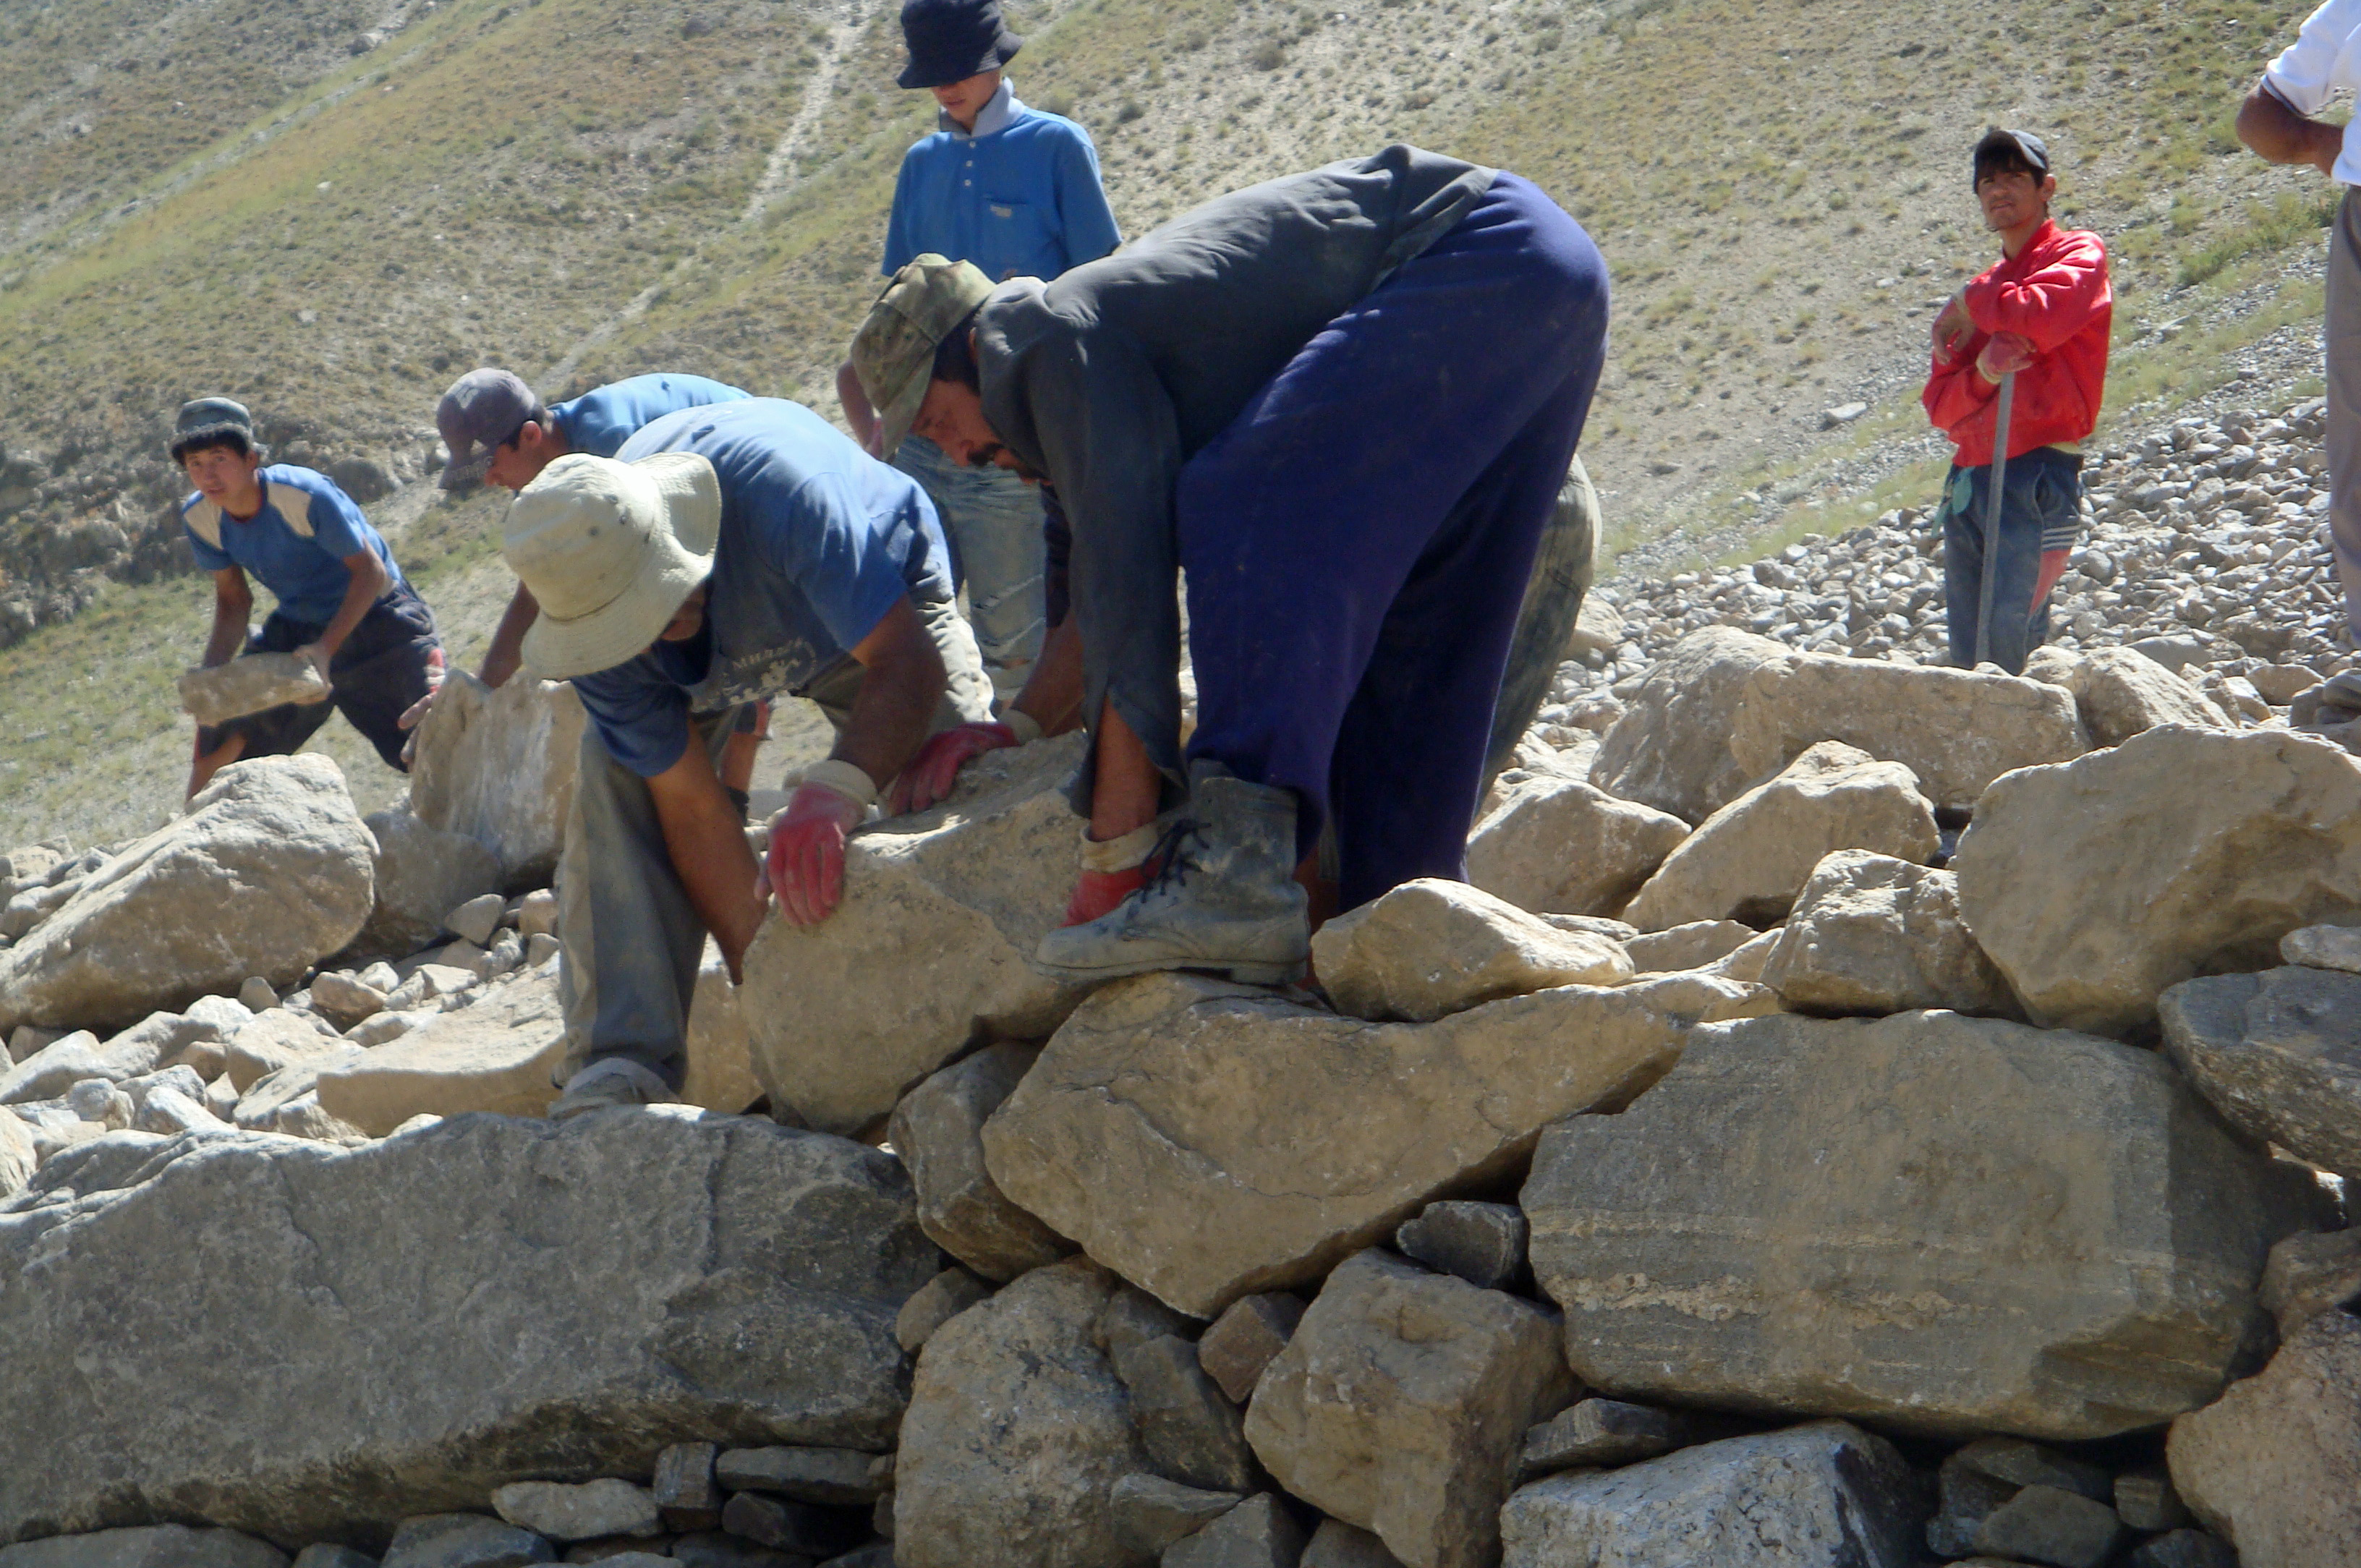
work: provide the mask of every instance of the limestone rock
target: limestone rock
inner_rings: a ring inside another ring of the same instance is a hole
[[[1761,924],[1784,916],[1821,858],[1839,850],[1866,850],[1916,862],[1932,859],[1940,844],[1931,808],[1910,769],[1831,740],[1812,746],[1770,779],[1708,817],[1670,856],[1623,911],[1623,918],[1643,930],[1658,930],[1694,921],[1735,917]]]
[[[718,946],[708,939],[692,997],[686,1026],[686,1068],[681,1094],[684,1101],[708,1109],[732,1113],[744,1111],[761,1098],[763,1091],[752,1072],[748,1024],[738,987],[731,981]]]
[[[1886,1441],[1839,1420],[1821,1420],[1775,1432],[1728,1439],[1612,1471],[1569,1473],[1523,1487],[1509,1499],[1500,1515],[1506,1568],[1561,1568],[1611,1563],[1622,1568],[1716,1568],[1775,1563],[1788,1568],[1913,1568],[1922,1559],[1917,1537],[1924,1508],[1917,1484],[1901,1455]]]
[[[286,704],[324,701],[334,690],[313,663],[290,652],[247,653],[215,667],[185,670],[175,683],[183,709],[202,726],[214,726]]]
[[[991,1288],[962,1267],[945,1268],[908,1299],[896,1317],[895,1336],[906,1352],[915,1355],[938,1328],[993,1293]]]
[[[124,1528],[81,1534],[57,1536],[0,1547],[0,1568],[287,1568],[287,1556],[266,1542],[235,1530],[173,1525]]]
[[[1113,1357],[1117,1374],[1129,1393],[1134,1423],[1156,1472],[1203,1489],[1245,1492],[1254,1485],[1253,1464],[1241,1433],[1240,1410],[1200,1367],[1194,1345],[1176,1335],[1166,1335],[1121,1351]]]
[[[33,1133],[19,1117],[0,1113],[0,1204],[14,1198],[27,1186],[38,1164],[38,1155]]]
[[[473,838],[499,856],[504,884],[512,888],[545,885],[555,868],[570,813],[586,715],[570,684],[538,681],[521,674],[495,691],[465,671],[452,670],[420,729],[411,774],[411,809],[428,826]]]
[[[445,930],[444,916],[454,907],[502,885],[503,871],[499,856],[473,837],[434,828],[406,809],[373,812],[365,821],[375,841],[375,901],[368,920],[352,945],[357,955],[403,958],[433,943]]]
[[[481,1003],[429,1019],[423,1026],[322,1070],[317,1083],[321,1103],[327,1112],[375,1136],[382,1136],[417,1114],[454,1115],[475,1111],[518,1116],[542,1116],[558,1091],[551,1078],[563,1055],[563,1022],[555,979],[536,974],[494,988]]]
[[[1306,1306],[1301,1299],[1286,1292],[1271,1292],[1242,1298],[1230,1305],[1199,1339],[1196,1348],[1200,1365],[1234,1403],[1245,1404],[1264,1370],[1286,1346]]]
[[[2328,744],[2284,731],[2212,732],[2171,728],[2147,730],[2114,748],[2062,765],[2023,770],[1987,793],[1954,858],[1961,915],[2037,1023],[2110,1034],[2131,1032],[2154,1018],[2157,994],[2193,974],[2269,968],[2287,932],[2323,921],[2361,924],[2361,764]]]
[[[1707,967],[1740,949],[1760,935],[1753,927],[1734,920],[1716,919],[1680,924],[1659,931],[1637,934],[1624,945],[1637,970],[1642,973],[1671,972]]]
[[[401,1521],[384,1559],[385,1568],[519,1568],[556,1561],[556,1552],[548,1541],[535,1533],[495,1519],[474,1513],[452,1513],[412,1517]]]
[[[490,1502],[500,1517],[510,1523],[560,1541],[572,1541],[609,1536],[654,1534],[659,1529],[658,1510],[651,1490],[617,1478],[606,1477],[576,1485],[537,1481],[515,1482],[494,1489]]]
[[[911,1171],[922,1229],[943,1249],[984,1278],[1001,1282],[1070,1253],[1072,1245],[1004,1195],[986,1170],[981,1134],[985,1120],[1010,1095],[1039,1054],[1035,1047],[1001,1043],[936,1072],[899,1102],[889,1124],[889,1141]]]
[[[346,1042],[314,1026],[308,1017],[277,1009],[258,1014],[233,1036],[224,1047],[225,1069],[242,1096],[266,1077],[299,1063],[317,1063],[343,1054],[348,1048]]]
[[[1302,1531],[1276,1497],[1264,1492],[1247,1499],[1167,1551],[1161,1560],[1161,1568],[1297,1568],[1303,1545]]]
[[[2361,927],[2322,925],[2302,927],[2287,934],[2280,941],[2279,953],[2287,963],[2361,974]]]
[[[1329,920],[1312,938],[1313,966],[1338,1011],[1367,1019],[1427,1022],[1491,1000],[1563,985],[1616,985],[1631,977],[1634,968],[1620,945],[1603,938],[1557,930],[1514,905],[1465,883],[1424,877],[1402,884],[1367,905]]]
[[[1697,1421],[1679,1413],[1619,1400],[1595,1398],[1583,1399],[1552,1419],[1530,1429],[1523,1439],[1520,1458],[1521,1474],[1531,1476],[1577,1467],[1611,1467],[1646,1459],[1695,1441]]]
[[[0,1031],[26,1023],[97,1027],[128,1025],[159,1009],[178,1009],[206,992],[230,991],[253,973],[287,987],[316,960],[344,947],[360,927],[371,906],[370,842],[333,761],[309,753],[232,763],[190,803],[189,813],[125,850],[27,937],[0,953]]]
[[[1126,1283],[1117,1288],[1102,1310],[1093,1331],[1093,1341],[1115,1363],[1129,1349],[1169,1335],[1188,1338],[1195,1330],[1191,1321],[1148,1293]]]
[[[1407,1257],[1484,1288],[1508,1288],[1524,1268],[1528,1226],[1522,1212],[1513,1206],[1466,1201],[1446,1201],[1429,1204],[1420,1215],[1397,1229],[1395,1247]]]
[[[1375,1535],[1334,1519],[1323,1519],[1313,1533],[1300,1562],[1299,1568],[1401,1568],[1401,1564]]]
[[[1690,823],[1699,823],[1786,759],[1752,769],[1733,756],[1730,740],[1757,671],[1786,672],[1796,658],[1782,643],[1718,625],[1686,635],[1648,671],[1624,714],[1605,735],[1588,781],[1609,795],[1654,807]]]
[[[1780,1414],[1837,1413],[1931,1434],[2010,1432],[2045,1439],[2094,1438],[2157,1423],[2213,1398],[2261,1323],[2254,1287],[2271,1243],[2312,1223],[2317,1191],[2301,1174],[2237,1143],[2166,1062],[2152,1054],[2092,1037],[1937,1012],[1872,1020],[1756,1019],[1697,1029],[1679,1066],[1621,1115],[1569,1117],[1543,1135],[1524,1194],[1536,1279],[1566,1311],[1568,1358],[1587,1383],[1611,1395]]]
[[[2290,966],[2254,974],[2208,976],[2181,982],[2165,992],[2158,1003],[2168,1053],[2201,1092],[2232,1124],[2257,1140],[2277,1143],[2301,1159],[2350,1177],[2361,1177],[2361,975]]]
[[[779,1495],[803,1503],[829,1506],[851,1506],[874,1502],[883,1490],[870,1476],[874,1455],[852,1449],[772,1445],[766,1447],[727,1450],[717,1458],[716,1475],[720,1486],[732,1490],[754,1490]]]
[[[1126,1392],[1092,1337],[1092,1328],[1116,1281],[1087,1260],[1075,1259],[1033,1270],[937,1331],[919,1357],[898,1448],[894,1517],[896,1564],[903,1568],[1133,1568],[1146,1561],[1115,1539],[1111,1489],[1124,1476],[1151,1469],[1129,1422]]]
[[[1562,1409],[1575,1394],[1551,1316],[1521,1299],[1425,1272],[1374,1249],[1349,1260],[1331,1274],[1289,1345],[1258,1384],[1245,1423],[1248,1442],[1282,1487],[1334,1517],[1372,1530],[1409,1568],[1473,1568],[1494,1561],[1499,1549],[1499,1515],[1525,1429]]]
[[[2292,1336],[2301,1325],[2324,1311],[2347,1305],[2361,1296],[2361,1231],[2348,1229],[2331,1233],[2301,1233],[2283,1239],[2272,1247],[2258,1290],[2261,1303],[2276,1319],[2282,1340]]]
[[[2123,1523],[2109,1506],[2059,1488],[2037,1485],[2026,1486],[1985,1517],[1977,1529],[1974,1544],[1979,1552],[2011,1560],[2029,1560],[2063,1568],[2098,1568],[2111,1558],[2125,1536]]]
[[[324,1017],[340,1029],[348,1029],[384,1010],[387,994],[346,972],[331,970],[316,976],[310,988],[313,1007]]]
[[[1794,1010],[1834,1014],[1884,1014],[1928,1008],[2003,1014],[2015,1010],[2005,983],[1960,917],[1955,880],[1949,872],[1862,850],[1841,850],[1824,858],[1814,869],[1763,969],[1762,979]]]
[[[2232,1385],[2217,1402],[2173,1421],[2168,1449],[2171,1482],[2204,1526],[2235,1546],[2240,1562],[2261,1568],[2275,1564],[2338,1564],[2361,1562],[2361,1404],[2353,1395],[2361,1383],[2361,1320],[2347,1312],[2323,1312],[2290,1334],[2262,1373]]]
[[[2016,768],[2065,762],[2090,751],[2090,740],[2070,693],[2037,681],[2006,675],[1810,653],[1755,670],[1728,730],[1728,751],[1745,777],[1763,778],[1819,741],[1840,741],[1910,769],[1923,793],[1938,806],[1971,808],[1995,778]]]
[[[461,939],[480,948],[488,947],[500,928],[505,909],[505,900],[495,891],[469,897],[458,905],[447,906],[441,927]]]
[[[115,1082],[153,1071],[200,1038],[218,1037],[219,1030],[170,1013],[159,1013],[101,1043],[90,1031],[76,1031],[35,1052],[0,1077],[0,1104],[13,1104],[59,1097],[76,1083],[94,1078]]]
[[[906,1399],[906,1362],[891,1334],[896,1309],[939,1266],[912,1217],[907,1179],[884,1153],[753,1120],[660,1107],[555,1124],[488,1116],[460,1117],[349,1150],[249,1134],[145,1142],[114,1163],[60,1168],[79,1201],[0,1214],[0,1382],[14,1408],[43,1410],[40,1423],[0,1423],[0,1534],[87,1529],[164,1515],[202,1517],[280,1541],[376,1538],[414,1509],[477,1506],[507,1481],[646,1474],[661,1449],[686,1440],[889,1447]],[[191,1361],[189,1323],[207,1325],[202,1362]]]
[[[2055,648],[2043,648],[2026,663],[2026,677],[2064,686],[2074,694],[2079,713],[2094,746],[2110,748],[2147,729],[2168,724],[2216,730],[2227,728],[2220,710],[2187,681],[2158,661],[2126,647],[2105,647],[2070,653]]]
[[[1083,753],[1079,735],[986,754],[967,765],[953,799],[928,811],[879,823],[854,834],[847,849],[844,899],[828,923],[807,929],[767,920],[744,962],[745,993],[755,1070],[776,1106],[791,1107],[814,1129],[851,1134],[886,1115],[905,1091],[979,1040],[1040,1038],[1057,1026],[1082,992],[1035,972],[1029,961],[1041,936],[1060,920],[1075,874],[1074,820],[1061,790]]]
[[[1696,1019],[1763,1010],[1768,992],[1696,976],[1605,989],[1565,987],[1486,1004],[1428,1025],[1370,1025],[1296,1004],[1266,992],[1185,975],[1151,975],[1104,987],[1070,1019],[983,1131],[988,1170],[1009,1199],[1177,1310],[1211,1318],[1240,1296],[1311,1282],[1444,1193],[1513,1171],[1544,1124],[1585,1109],[1622,1105],[1668,1069]]]
[[[1146,1473],[1121,1477],[1111,1489],[1110,1503],[1115,1534],[1119,1543],[1131,1552],[1152,1556],[1223,1516],[1244,1500],[1238,1493],[1203,1490]]]
[[[1476,825],[1466,852],[1469,883],[1531,913],[1605,915],[1619,909],[1690,830],[1683,818],[1638,802],[1620,800],[1579,779],[1543,775],[1526,781]]]

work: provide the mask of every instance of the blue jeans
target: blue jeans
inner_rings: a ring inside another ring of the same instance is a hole
[[[1038,652],[1045,632],[1043,509],[1038,489],[1012,472],[999,467],[970,468],[958,464],[933,442],[914,434],[905,438],[893,455],[893,466],[917,480],[935,503],[951,554],[953,579],[966,589],[971,624],[994,685],[1013,691]]]
[[[2021,673],[2031,652],[2048,639],[2049,594],[2080,526],[2080,457],[2048,447],[2009,458],[2003,489],[1993,620],[1986,658],[2012,675]],[[1981,589],[1985,563],[1984,528],[1992,470],[1986,466],[1951,468],[1940,513],[1945,544],[1947,612],[1950,658],[1955,666],[1971,669],[1975,663]]]

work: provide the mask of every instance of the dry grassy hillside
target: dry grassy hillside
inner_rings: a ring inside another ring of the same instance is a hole
[[[0,658],[0,837],[124,831],[169,809],[187,732],[170,707],[169,677],[203,638],[202,585],[182,576],[160,437],[181,398],[218,389],[252,401],[283,450],[305,461],[364,458],[401,479],[426,470],[434,395],[471,363],[509,363],[554,396],[643,368],[691,368],[832,409],[831,367],[870,297],[895,166],[931,108],[891,85],[900,49],[890,4],[451,0],[401,8],[116,0],[78,8],[0,0],[1,102],[0,294],[0,642],[43,625]],[[2003,14],[1960,0],[1641,0],[1605,7],[1401,0],[1334,11],[1257,0],[1087,0],[1016,7],[1031,41],[1012,71],[1021,96],[1079,117],[1097,137],[1118,215],[1135,235],[1213,192],[1401,137],[1531,174],[1592,227],[1614,271],[1618,313],[1608,376],[1586,444],[1618,544],[1716,551],[1839,507],[1879,506],[1931,479],[1916,398],[1927,309],[1987,253],[1966,188],[1964,149],[1989,121],[2041,127],[2067,170],[2065,213],[2107,235],[2118,261],[2116,410],[2193,395],[2264,358],[2272,377],[2301,362],[2317,309],[2318,186],[2237,153],[2226,129],[2240,93],[2298,18],[2233,0],[2131,7],[2040,0]],[[374,506],[466,652],[501,596],[488,499],[454,505],[414,485]],[[398,783],[339,744],[368,796]],[[1823,431],[1823,410],[1858,400],[1867,415]]]

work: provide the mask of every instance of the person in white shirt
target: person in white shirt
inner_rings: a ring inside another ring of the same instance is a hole
[[[2354,193],[2361,180],[2361,125],[2340,126],[2315,119],[2338,91],[2361,91],[2361,0],[2326,0],[2303,24],[2296,40],[2272,61],[2237,114],[2236,135],[2251,151],[2273,164],[2310,164],[2345,188],[2331,232],[2325,289],[2327,418],[2326,447],[2330,474],[2332,544],[2346,601],[2349,635],[2361,646],[2361,205]]]

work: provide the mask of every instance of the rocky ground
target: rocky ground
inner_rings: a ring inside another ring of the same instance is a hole
[[[2093,457],[2091,526],[2058,597],[2057,634],[2023,677],[1937,667],[1944,599],[1938,543],[1903,512],[1748,565],[1601,591],[1555,690],[1470,839],[1469,883],[1415,882],[1330,923],[1315,939],[1316,984],[1266,991],[1177,974],[1073,989],[1025,963],[1071,880],[1071,737],[982,758],[952,803],[855,837],[843,908],[818,932],[766,927],[737,987],[710,959],[697,988],[685,1105],[551,1123],[568,771],[581,715],[564,687],[457,685],[432,719],[408,803],[363,817],[324,758],[242,763],[159,833],[125,844],[23,848],[0,872],[0,1567],[481,1568],[534,1562],[929,1568],[1557,1568],[1693,1564],[2261,1568],[2361,1561],[2361,1246],[2344,1210],[2361,1149],[2361,698],[2324,547],[2316,405],[2187,418]]]

